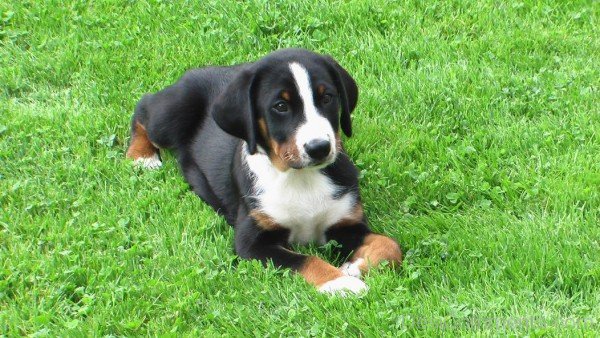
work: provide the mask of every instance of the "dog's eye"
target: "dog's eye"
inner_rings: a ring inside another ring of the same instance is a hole
[[[284,101],[279,101],[272,107],[278,112],[283,113],[288,111],[288,104]]]
[[[323,104],[327,104],[331,102],[332,100],[332,95],[330,94],[325,94],[322,98],[322,102]]]

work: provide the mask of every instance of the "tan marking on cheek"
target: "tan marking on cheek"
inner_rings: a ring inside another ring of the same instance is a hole
[[[287,101],[289,102],[291,97],[289,92],[285,90],[281,92],[281,98],[282,98]]]
[[[293,137],[283,143],[278,143],[271,139],[271,144],[272,152],[270,155],[271,161],[279,170],[284,171],[288,169],[294,164],[300,161],[300,155],[296,146],[296,142],[294,137]]]
[[[258,119],[259,132],[261,136],[262,136],[264,140],[268,140],[269,138],[268,129],[266,123],[266,121],[262,117]]]
[[[383,261],[387,261],[395,267],[400,266],[403,258],[400,246],[392,238],[377,234],[370,234],[365,237],[363,244],[355,253],[352,258],[352,262],[360,258],[364,259],[364,261],[359,267],[361,271],[365,272],[370,268],[378,265]]]
[[[150,140],[148,136],[147,132],[143,125],[138,122],[136,122],[129,147],[126,153],[126,157],[134,160],[140,158],[147,158],[151,157],[157,153],[158,149]]]
[[[300,159],[300,155],[296,145],[296,141],[295,137],[291,137],[290,139],[285,142],[281,144],[280,151],[281,149],[280,156],[287,162],[292,162],[297,161]]]
[[[275,141],[274,140],[270,140],[271,150],[269,154],[269,155],[271,162],[278,170],[282,171],[286,171],[290,168],[289,167],[281,156],[279,155],[281,151],[280,148],[281,148],[279,144]]]
[[[343,151],[343,148],[341,136],[339,132],[339,131],[335,133],[335,140],[336,150],[339,152]]]
[[[258,120],[259,131],[262,137],[268,142],[270,147],[269,152],[269,156],[272,163],[275,167],[281,171],[285,171],[290,168],[290,164],[301,159],[295,144],[295,137],[283,143],[278,143],[269,136],[268,128],[263,117]]]
[[[265,120],[261,117],[258,121],[259,132],[263,139],[269,143],[270,149],[268,149],[268,154],[271,161],[274,166],[281,171],[285,171],[290,168],[286,164],[284,160],[279,156],[280,150],[280,145],[272,139],[270,138],[267,125]]]
[[[307,282],[317,287],[318,287],[329,281],[333,280],[339,277],[344,276],[341,271],[330,264],[315,256],[310,256],[305,262],[302,267],[299,271],[301,275],[305,278]]]
[[[251,210],[250,215],[255,221],[258,226],[263,229],[269,231],[280,229],[281,227],[273,218],[266,214],[260,211],[256,210]]]

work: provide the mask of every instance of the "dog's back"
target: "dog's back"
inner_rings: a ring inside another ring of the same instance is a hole
[[[154,144],[160,148],[176,150],[188,142],[208,115],[208,110],[212,101],[234,76],[238,67],[209,67],[187,71],[177,82],[154,94],[146,94],[136,107],[132,122],[132,130],[134,130],[136,121],[146,128],[148,135]]]
[[[235,215],[235,200],[226,198],[235,195],[230,191],[222,191],[232,189],[228,166],[232,166],[233,154],[237,139],[229,135],[217,127],[209,112],[212,102],[228,84],[238,71],[241,66],[212,67],[189,70],[174,84],[154,94],[146,94],[137,105],[131,122],[132,140],[127,156],[141,162],[146,167],[154,168],[160,166],[159,149],[169,149],[174,151],[183,174],[193,190],[231,223]]]

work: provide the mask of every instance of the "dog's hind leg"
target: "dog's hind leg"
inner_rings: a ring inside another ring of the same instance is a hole
[[[150,169],[154,169],[159,168],[162,164],[159,153],[158,147],[154,144],[153,144],[148,135],[146,128],[143,123],[146,118],[142,100],[138,105],[132,119],[131,128],[131,138],[129,147],[126,154],[126,157],[132,159],[135,165]]]

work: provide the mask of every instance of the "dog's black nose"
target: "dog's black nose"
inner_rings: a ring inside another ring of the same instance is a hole
[[[331,148],[329,140],[319,139],[314,139],[305,144],[304,147],[306,152],[313,160],[318,161],[325,159],[329,154]]]

